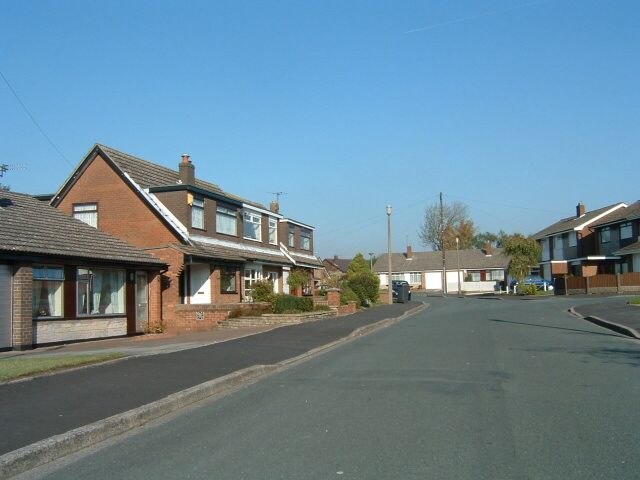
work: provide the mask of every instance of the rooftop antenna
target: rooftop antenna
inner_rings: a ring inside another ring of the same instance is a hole
[[[276,196],[276,201],[278,204],[280,200],[280,196],[288,194],[285,192],[280,191],[278,192],[272,192],[272,194]]]
[[[22,164],[0,164],[0,177],[3,177],[4,173],[5,173],[10,170],[24,170],[25,166]]]

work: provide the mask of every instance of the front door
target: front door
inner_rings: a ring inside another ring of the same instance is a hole
[[[210,272],[210,264],[190,264],[190,304],[207,304],[211,303]]]
[[[146,272],[136,272],[136,284],[135,288],[136,294],[136,332],[143,332],[148,328],[149,314],[149,305],[148,282],[148,277]]]
[[[11,309],[11,273],[9,265],[0,265],[0,348],[7,348],[11,347],[12,318]]]

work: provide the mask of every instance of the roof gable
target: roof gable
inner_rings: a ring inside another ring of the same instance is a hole
[[[563,233],[576,230],[579,231],[614,211],[627,206],[625,203],[620,202],[615,204],[600,208],[600,209],[590,211],[579,217],[575,217],[575,216],[562,219],[555,223],[532,235],[533,239],[539,240],[546,237]]]

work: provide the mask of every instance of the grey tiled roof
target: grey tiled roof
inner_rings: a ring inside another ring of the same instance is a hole
[[[442,253],[438,251],[432,252],[414,252],[412,258],[408,259],[405,253],[392,253],[391,257],[392,261],[392,272],[417,272],[442,270]],[[502,249],[496,248],[490,256],[485,255],[484,251],[478,249],[460,250],[459,255],[460,269],[507,269],[511,258],[504,254]],[[383,273],[388,272],[388,258],[387,254],[380,254],[376,261],[373,268],[374,272]],[[457,268],[458,264],[458,257],[456,251],[446,251],[446,267],[448,270]]]
[[[330,265],[337,269],[342,273],[346,273],[350,264],[352,260],[353,259],[345,259],[337,258],[333,257],[335,258],[328,258],[323,261],[327,262]]]
[[[172,169],[134,156],[105,145],[97,144],[96,146],[106,154],[120,169],[128,174],[134,182],[144,189],[154,187],[169,186],[178,184],[179,174],[176,161],[176,168]],[[200,188],[219,194],[232,199],[256,206],[260,208],[265,208],[262,204],[248,200],[222,190],[218,185],[198,179],[196,175],[195,185]]]
[[[75,257],[89,260],[112,261],[116,263],[126,263],[161,267],[166,265],[156,257],[73,218],[42,201],[28,195],[11,192],[0,192],[0,253],[10,253],[49,256]]]
[[[203,258],[218,259],[235,262],[243,263],[246,260],[236,252],[226,248],[198,242],[194,242],[194,245],[179,245],[175,247],[185,254]]]
[[[600,219],[592,225],[595,227],[618,222],[623,222],[634,219],[640,218],[640,201],[636,201],[636,202],[630,205],[625,208],[620,208]]]
[[[639,241],[624,247],[612,253],[615,255],[625,255],[637,253],[640,253],[640,241]]]
[[[316,257],[314,259],[310,259],[305,256],[304,257],[297,254],[293,252],[289,252],[292,257],[293,257],[295,261],[301,264],[322,267],[323,265],[322,261]]]
[[[589,222],[589,221],[620,204],[619,202],[618,203],[585,213],[583,216],[579,217],[574,216],[563,219],[551,225],[532,235],[533,238],[537,240],[548,236],[573,230],[574,228]]]

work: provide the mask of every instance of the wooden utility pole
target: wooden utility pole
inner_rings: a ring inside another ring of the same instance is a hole
[[[447,292],[446,275],[446,263],[445,242],[445,238],[444,213],[443,194],[444,193],[440,192],[440,237],[442,252],[442,287],[443,293],[445,296]]]

